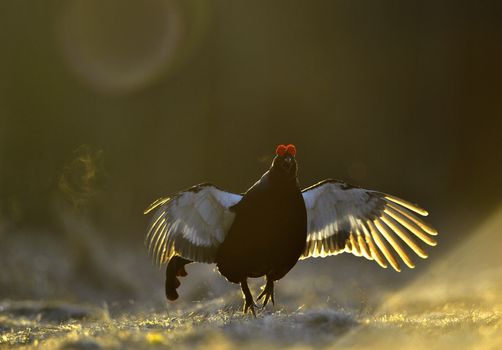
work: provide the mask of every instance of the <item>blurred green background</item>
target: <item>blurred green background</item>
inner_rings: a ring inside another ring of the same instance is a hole
[[[467,233],[466,226],[474,226],[501,203],[502,133],[502,7],[499,1],[299,1],[107,0],[0,1],[0,258],[4,267],[0,280],[0,297],[68,296],[57,286],[65,281],[61,274],[84,278],[91,290],[115,290],[108,275],[94,282],[102,265],[120,264],[127,272],[137,268],[147,221],[141,211],[156,198],[207,180],[234,193],[244,191],[267,169],[277,143],[297,144],[301,183],[305,187],[330,176],[358,185],[391,193],[421,204],[431,212],[430,220],[441,231],[439,251],[451,248]],[[54,260],[66,272],[54,273]],[[155,283],[161,299],[161,276]]]

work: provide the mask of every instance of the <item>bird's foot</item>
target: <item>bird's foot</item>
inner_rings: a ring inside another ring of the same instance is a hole
[[[177,276],[183,277],[187,276],[187,273],[184,266],[182,266],[177,270],[176,275]]]
[[[170,260],[166,269],[165,291],[167,299],[172,301],[176,300],[179,296],[176,290],[180,285],[180,281],[178,277],[183,277],[187,275],[185,268],[186,263],[187,264],[192,262],[179,256],[173,256]]]
[[[267,282],[261,293],[257,298],[257,301],[263,298],[264,298],[262,307],[266,306],[269,300],[271,300],[272,304],[275,305],[274,294],[274,286],[273,281],[269,280],[267,280]]]
[[[258,307],[254,302],[252,298],[249,299],[247,298],[246,297],[243,309],[243,311],[246,315],[249,309],[251,311],[254,317],[256,317],[256,315],[255,308],[259,308]]]
[[[253,297],[249,289],[247,282],[247,278],[244,278],[241,282],[241,287],[244,297],[245,302],[244,305],[243,312],[246,314],[249,309],[252,313],[255,318],[256,316],[255,307],[258,307],[257,306],[254,302]]]

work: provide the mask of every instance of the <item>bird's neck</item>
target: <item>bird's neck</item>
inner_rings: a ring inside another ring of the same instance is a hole
[[[271,167],[268,173],[267,171],[269,180],[274,186],[289,187],[294,186],[299,188],[299,182],[298,178],[297,173],[288,173],[276,167]]]

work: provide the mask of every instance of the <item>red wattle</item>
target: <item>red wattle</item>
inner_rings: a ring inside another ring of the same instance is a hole
[[[281,144],[282,145],[278,145],[276,149],[276,153],[277,155],[282,157],[283,156],[284,156],[287,150],[287,147],[286,146]]]
[[[286,146],[286,150],[291,156],[295,157],[296,155],[296,147],[292,144],[290,144]]]

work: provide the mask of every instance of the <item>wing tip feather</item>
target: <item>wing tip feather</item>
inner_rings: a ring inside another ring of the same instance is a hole
[[[166,203],[171,200],[171,197],[163,197],[159,198],[150,204],[143,212],[144,216],[148,214],[158,207],[165,204]]]
[[[386,194],[384,194],[384,198],[394,203],[401,205],[406,208],[410,210],[423,216],[427,216],[429,215],[428,211],[424,209],[417,204],[415,204],[403,199],[392,195]]]

